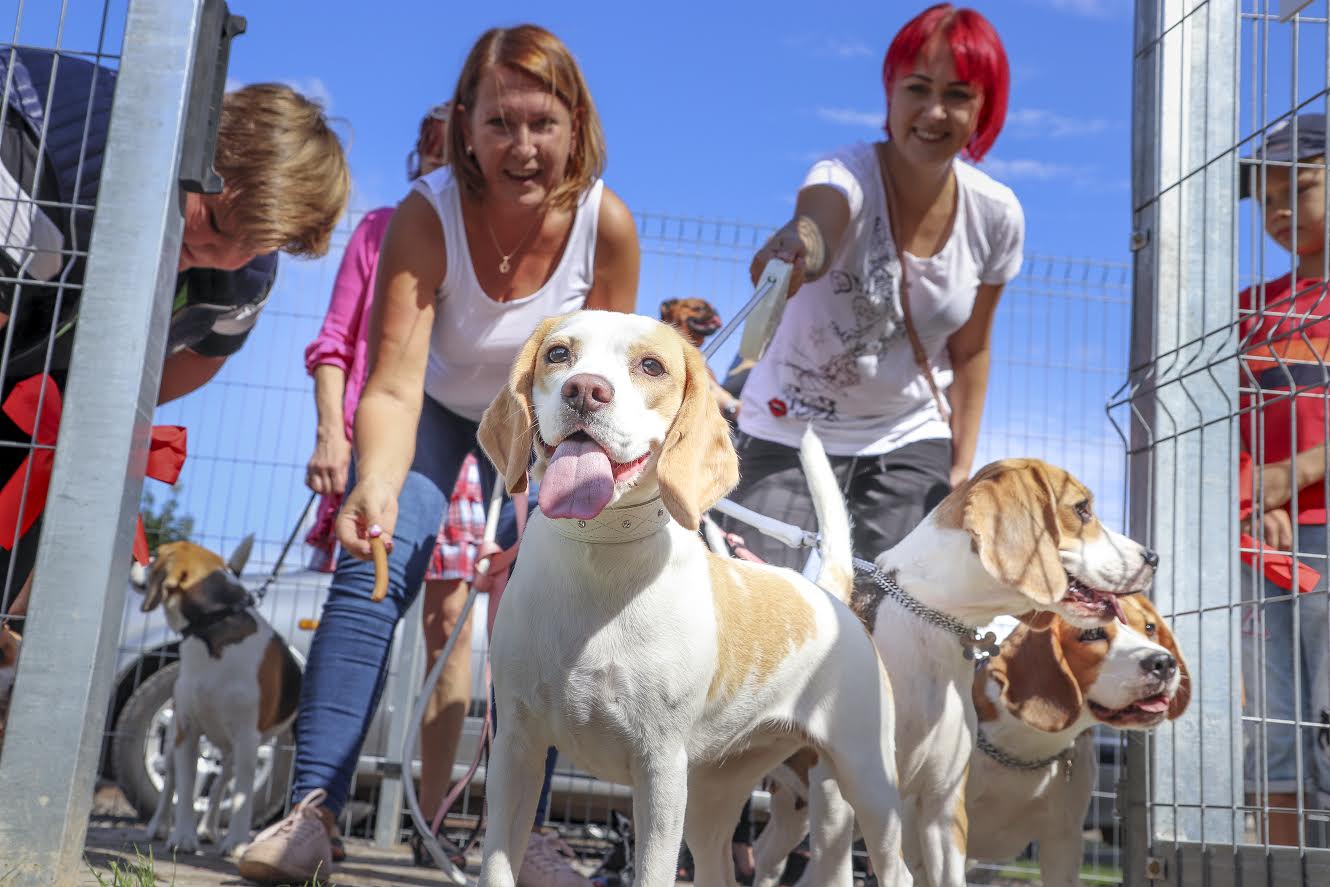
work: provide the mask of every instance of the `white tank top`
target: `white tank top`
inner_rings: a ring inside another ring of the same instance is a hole
[[[417,180],[412,187],[428,199],[440,217],[446,250],[447,273],[436,295],[436,308],[425,380],[425,394],[456,414],[477,422],[507,380],[516,355],[541,319],[582,308],[593,283],[595,251],[603,183],[598,178],[579,198],[567,243],[553,275],[538,291],[526,297],[506,302],[496,302],[483,291],[475,275],[462,216],[459,188],[450,168],[445,166]]]

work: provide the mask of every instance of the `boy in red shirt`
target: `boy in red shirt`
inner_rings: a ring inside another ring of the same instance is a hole
[[[1325,156],[1326,122],[1323,114],[1305,114],[1273,126],[1252,159],[1265,165],[1243,170],[1241,195],[1261,202],[1266,234],[1296,257],[1296,271],[1245,290],[1239,296],[1239,327],[1242,338],[1241,392],[1243,460],[1258,468],[1250,494],[1252,509],[1242,528],[1268,550],[1293,553],[1298,567],[1279,576],[1278,555],[1260,554],[1250,559],[1260,569],[1243,572],[1243,600],[1253,602],[1243,626],[1245,783],[1250,803],[1295,811],[1303,789],[1303,809],[1330,808],[1330,613],[1327,608],[1326,446],[1330,345],[1330,290],[1326,270]],[[1270,813],[1267,826],[1270,844],[1298,844],[1297,813]]]

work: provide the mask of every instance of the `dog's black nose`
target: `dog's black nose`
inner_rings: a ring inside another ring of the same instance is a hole
[[[610,403],[613,398],[613,389],[608,380],[600,376],[587,373],[581,373],[569,377],[562,386],[561,394],[566,404],[579,413],[588,413],[593,412]]]
[[[1144,561],[1149,567],[1154,568],[1158,566],[1159,560],[1159,556],[1157,552],[1151,549],[1144,549],[1142,556]]]
[[[1167,652],[1161,651],[1150,655],[1142,661],[1141,666],[1144,671],[1162,681],[1167,681],[1175,674],[1177,666],[1175,658]]]

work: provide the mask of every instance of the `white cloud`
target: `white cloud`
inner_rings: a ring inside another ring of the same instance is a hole
[[[989,156],[983,160],[980,168],[999,180],[1032,180],[1045,181],[1058,179],[1073,180],[1080,180],[1086,177],[1091,170],[1085,167],[1054,163],[1031,159],[1007,159]]]
[[[1131,9],[1131,0],[1033,0],[1039,5],[1049,7],[1056,11],[1095,18],[1108,18],[1129,13]]]
[[[837,124],[859,126],[880,130],[885,118],[885,110],[879,111],[868,111],[839,107],[827,107],[823,106],[815,109],[816,116],[825,121]]]
[[[1060,138],[1095,135],[1106,131],[1110,125],[1108,121],[1100,118],[1078,118],[1068,117],[1049,110],[1032,108],[1019,108],[1008,112],[1005,124],[1007,130],[1015,129],[1017,135],[1037,135],[1043,137]]]
[[[875,56],[877,52],[860,40],[831,37],[802,36],[785,40],[787,45],[818,57],[829,57],[845,59]]]

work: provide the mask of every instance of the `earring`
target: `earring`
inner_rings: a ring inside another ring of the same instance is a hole
[[[465,149],[467,156],[474,158],[475,154],[473,146],[467,145]]]

